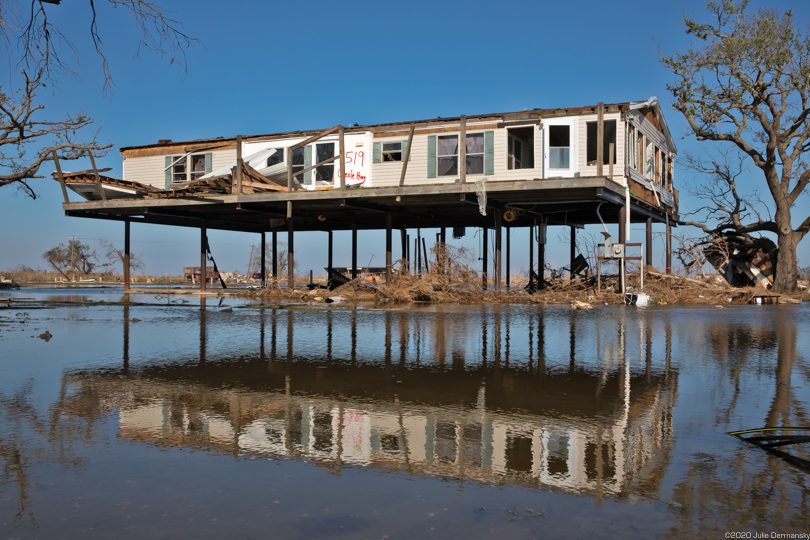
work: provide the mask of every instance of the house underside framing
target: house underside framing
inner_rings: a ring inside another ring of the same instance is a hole
[[[256,233],[321,231],[326,232],[353,230],[385,230],[389,232],[386,249],[387,267],[391,266],[391,246],[390,231],[420,228],[483,228],[496,230],[495,289],[500,290],[499,233],[502,227],[516,228],[542,225],[580,228],[585,225],[605,223],[619,224],[619,241],[624,242],[625,204],[625,187],[605,177],[573,178],[492,182],[485,185],[486,215],[481,214],[476,184],[468,183],[312,191],[300,191],[223,195],[187,196],[180,198],[119,199],[65,203],[66,216],[122,221],[128,223],[142,223]],[[675,223],[676,217],[638,199],[632,199],[630,206],[630,222],[647,224],[649,245],[651,223],[665,223],[669,227]],[[542,261],[542,244],[538,244],[538,259]],[[509,210],[515,210],[506,215],[513,221],[505,221],[502,216]],[[291,239],[288,248],[293,256],[294,245]],[[667,268],[671,265],[667,246]]]

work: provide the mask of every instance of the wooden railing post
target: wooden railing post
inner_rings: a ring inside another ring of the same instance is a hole
[[[102,201],[106,201],[107,199],[100,178],[96,164],[91,150],[88,150],[88,155],[90,159],[93,170],[95,177],[96,182]]]
[[[458,161],[458,168],[460,183],[466,183],[466,115],[461,115],[460,120],[460,133],[459,138]]]
[[[344,132],[344,128],[341,124],[339,127],[339,137],[340,167],[340,188],[342,189],[346,187],[345,176],[345,151]]]
[[[59,161],[58,156],[56,150],[52,151],[53,158],[55,165],[58,179],[60,183],[65,204],[66,203],[70,203],[65,182]]]
[[[242,151],[242,139],[241,135],[237,135],[236,140],[236,188],[237,194],[242,194]]]

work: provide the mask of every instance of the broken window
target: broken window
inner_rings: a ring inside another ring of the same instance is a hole
[[[382,162],[395,161],[403,161],[403,142],[392,142],[390,143],[382,143]]]
[[[459,135],[438,136],[438,176],[458,175],[458,165]],[[483,133],[475,133],[466,135],[466,174],[479,175],[484,173],[484,160],[485,146]]]
[[[570,125],[551,125],[549,128],[549,168],[556,169],[566,169],[570,168]]]
[[[335,143],[320,143],[316,145],[316,164],[335,156]],[[334,173],[334,162],[329,162],[331,163],[319,166],[315,169],[316,176],[316,181],[332,181]]]
[[[172,183],[181,183],[187,181],[187,161],[186,156],[173,156],[172,159],[173,166],[172,171]]]
[[[603,149],[603,164],[609,164],[610,158],[610,146],[612,143],[614,148],[613,159],[613,164],[616,164],[617,146],[616,148],[617,124],[616,120],[604,120]],[[586,157],[588,165],[595,165],[597,161],[598,145],[597,137],[598,133],[598,122],[586,122],[587,132],[587,148]]]
[[[205,174],[206,167],[205,162],[205,154],[197,154],[189,156],[191,164],[190,175],[190,180],[195,180],[199,178]]]
[[[206,174],[206,154],[193,154],[182,156],[172,156],[172,183],[180,183],[196,180]]]
[[[529,127],[513,128],[507,130],[507,170],[534,168],[534,129],[530,125]]]
[[[304,156],[305,151],[304,148],[298,148],[293,151],[292,156],[292,172],[294,176],[305,168],[304,165],[305,161]],[[301,182],[303,178],[299,177],[295,178],[297,181]]]
[[[284,149],[273,149],[273,153],[268,157],[265,166],[268,167],[278,164],[283,163]]]

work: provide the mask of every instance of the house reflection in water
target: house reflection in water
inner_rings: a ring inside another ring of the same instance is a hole
[[[414,313],[377,314],[386,339],[376,333],[379,350],[363,346],[363,328],[358,326],[356,312],[340,314],[343,338],[335,339],[332,314],[273,313],[270,332],[271,353],[233,358],[207,350],[203,328],[200,359],[148,365],[119,372],[80,372],[67,375],[72,396],[95,394],[97,399],[82,402],[119,413],[119,438],[165,446],[177,446],[231,454],[307,460],[338,474],[346,466],[368,467],[405,474],[437,476],[465,481],[523,485],[600,496],[657,490],[669,460],[673,440],[672,413],[677,395],[677,375],[669,367],[670,336],[668,324],[661,333],[660,347],[651,347],[651,329],[633,322],[634,346],[625,343],[630,324],[616,317],[578,327],[575,318],[560,320],[538,313],[485,314],[484,348],[476,362],[470,362],[469,350],[452,350],[450,366],[434,360],[447,356],[446,344],[480,342],[481,332],[462,317],[432,313],[425,332],[419,335]],[[328,336],[328,354],[309,357],[277,355],[277,340],[292,344],[296,316],[301,316],[309,339],[319,326]],[[261,334],[264,346],[266,317],[262,313]],[[562,350],[551,335],[560,336],[566,350]],[[641,350],[635,348],[635,337],[640,336]],[[391,337],[399,329],[399,344]]]

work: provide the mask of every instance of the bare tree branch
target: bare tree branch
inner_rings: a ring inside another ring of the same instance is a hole
[[[97,133],[87,140],[78,137],[77,132],[91,124],[93,120],[82,113],[54,121],[41,120],[45,106],[34,104],[38,89],[42,86],[43,71],[39,71],[33,79],[24,71],[25,85],[17,99],[13,99],[0,91],[0,186],[15,185],[28,196],[36,199],[36,192],[28,181],[43,177],[39,171],[44,162],[52,159],[52,154],[55,150],[60,160],[74,160],[86,156],[90,150],[102,156],[111,145],[102,145],[97,142]]]
[[[170,64],[182,65],[183,75],[187,74],[187,63],[186,50],[200,41],[183,32],[181,23],[173,17],[174,14],[155,3],[142,0],[88,0],[90,25],[89,34],[96,52],[102,63],[102,72],[104,76],[103,91],[105,95],[110,95],[113,82],[111,70],[103,47],[102,33],[98,25],[99,10],[103,5],[112,8],[122,8],[130,14],[141,36],[138,42],[136,57],[143,48],[170,58]],[[48,9],[70,9],[56,0],[31,0],[30,11],[19,38],[22,55],[21,63],[27,71],[36,72],[42,71],[50,82],[55,82],[59,75],[75,76],[75,72],[71,66],[72,62],[64,60],[59,52],[66,48],[78,59],[78,48],[48,19]],[[0,21],[0,29],[5,21],[4,16]],[[44,3],[53,6],[46,9]]]

